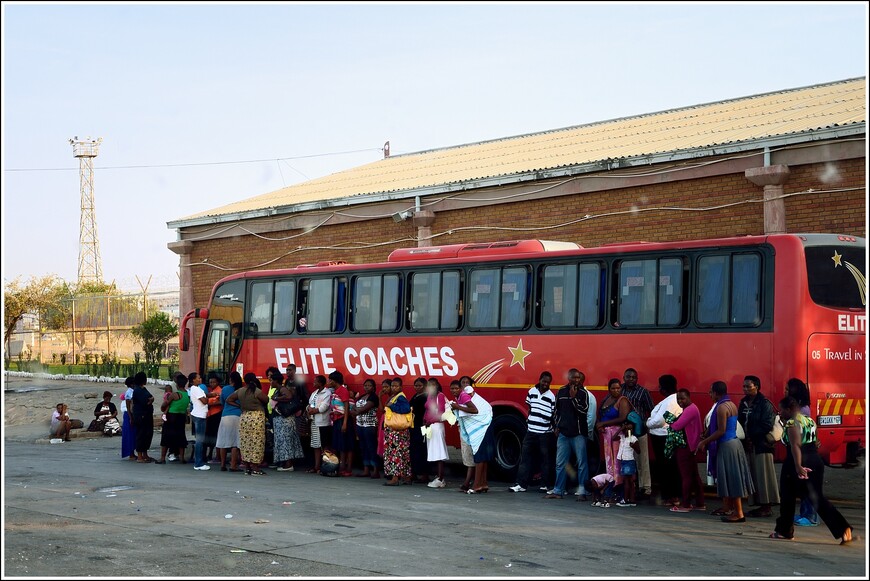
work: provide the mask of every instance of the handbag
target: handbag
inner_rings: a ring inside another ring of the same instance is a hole
[[[384,425],[395,431],[405,430],[411,428],[413,424],[414,415],[412,410],[404,414],[394,413],[389,407],[385,407]],[[393,404],[398,398],[398,394],[388,403]]]
[[[770,432],[765,435],[766,441],[768,445],[773,446],[777,442],[781,441],[783,434],[783,427],[781,423],[779,418],[775,415],[774,419],[773,426]]]

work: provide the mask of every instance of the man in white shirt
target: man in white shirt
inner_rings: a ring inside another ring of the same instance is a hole
[[[201,384],[201,379],[197,373],[189,389],[189,394],[192,406],[191,417],[195,434],[194,461],[194,470],[208,470],[211,468],[205,463],[204,454],[206,430],[206,421],[208,413],[208,400],[207,395]]]
[[[646,423],[649,432],[649,436],[655,457],[655,463],[651,470],[660,487],[661,500],[666,504],[678,504],[681,493],[681,479],[678,466],[675,458],[666,458],[664,453],[668,430],[664,417],[665,411],[677,416],[682,413],[682,409],[677,402],[677,379],[672,375],[664,375],[659,378],[659,391],[665,398],[652,409]]]

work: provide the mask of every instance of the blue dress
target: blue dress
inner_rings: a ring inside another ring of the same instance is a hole
[[[126,399],[132,398],[133,389],[129,387],[125,395],[125,399],[122,403],[124,408],[122,430],[122,440],[121,457],[125,459],[135,455],[135,426],[133,426],[132,419],[126,407]]]

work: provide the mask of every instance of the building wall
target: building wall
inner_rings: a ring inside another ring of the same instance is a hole
[[[437,211],[432,233],[453,232],[432,239],[432,245],[532,238],[572,241],[588,247],[614,242],[641,240],[664,241],[764,234],[762,188],[753,184],[741,173],[724,175],[591,193],[582,193],[532,201],[522,201],[484,207]],[[327,260],[343,260],[354,263],[385,261],[392,249],[415,246],[416,228],[408,221],[397,223],[389,217],[322,227],[307,235],[281,241],[271,241],[248,235],[221,239],[195,241],[190,261],[247,270],[287,268]],[[789,232],[831,232],[866,237],[865,157],[840,161],[790,167],[791,174],[783,189],[785,194],[812,190],[858,189],[833,193],[798,195],[785,198],[787,228]],[[191,267],[195,306],[207,306],[212,287],[217,280],[239,270],[224,271],[205,265]],[[293,251],[299,247],[370,244],[398,240],[390,244],[363,249],[333,249]],[[526,231],[500,230],[495,228],[539,227],[565,223],[559,228]],[[270,239],[300,234],[297,230],[268,233]],[[591,219],[567,224],[589,214]],[[265,266],[258,266],[277,258]]]

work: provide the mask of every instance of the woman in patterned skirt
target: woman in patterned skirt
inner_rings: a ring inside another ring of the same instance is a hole
[[[277,471],[293,471],[293,459],[303,458],[304,454],[298,434],[295,415],[300,408],[300,403],[296,397],[296,386],[284,385],[284,377],[279,371],[273,371],[270,377],[271,386],[276,390],[273,395],[273,407],[274,461],[278,466]],[[285,411],[290,413],[286,416],[281,412]]]
[[[385,443],[384,460],[384,472],[392,476],[390,481],[384,483],[385,486],[398,486],[400,477],[403,484],[413,484],[410,457],[410,436],[409,429],[395,430],[391,428],[385,423],[384,428]],[[409,402],[402,392],[402,379],[397,377],[391,381],[391,392],[392,398],[384,405],[395,414],[407,414],[412,410]]]
[[[242,461],[246,467],[246,475],[266,475],[259,467],[263,459],[265,447],[265,426],[266,422],[265,409],[269,399],[263,391],[259,380],[254,373],[249,372],[244,376],[245,387],[230,394],[226,401],[227,405],[238,405],[242,411],[239,428],[240,434],[240,449]]]

